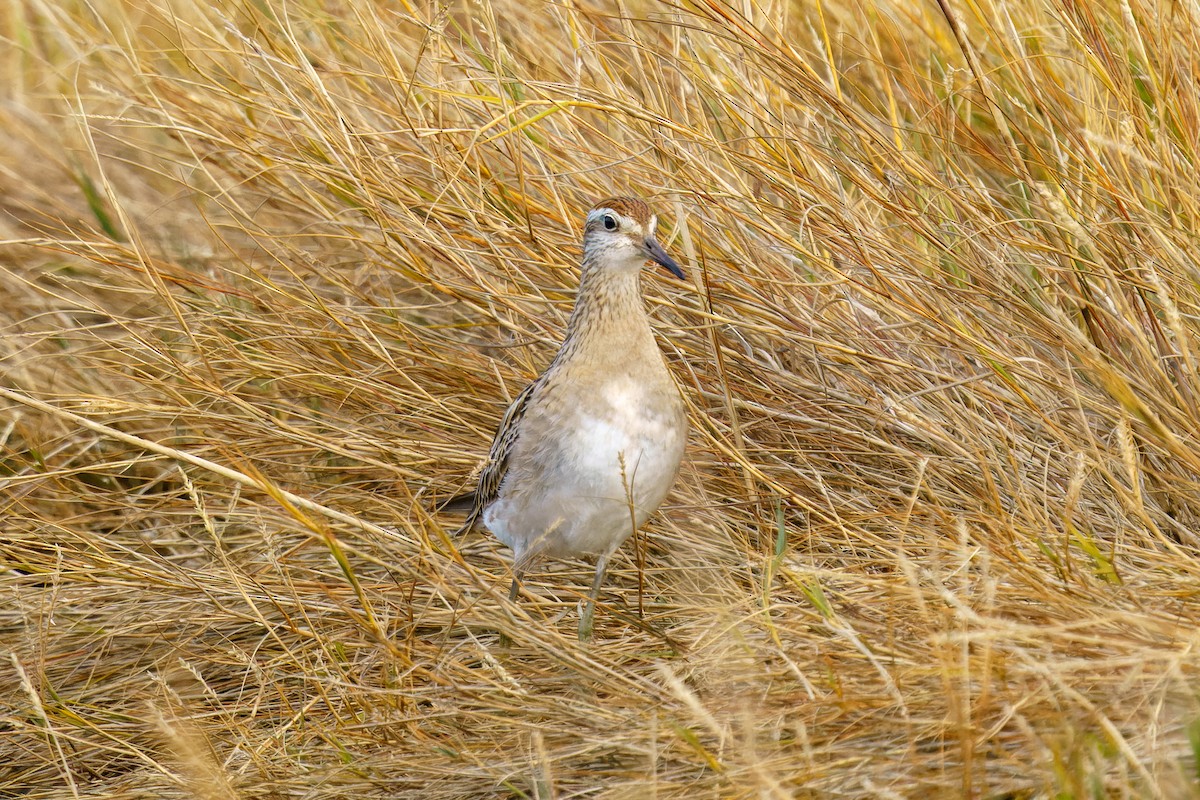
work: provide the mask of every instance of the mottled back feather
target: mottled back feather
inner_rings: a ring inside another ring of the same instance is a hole
[[[468,510],[468,516],[458,533],[466,533],[475,526],[482,511],[498,497],[501,484],[507,472],[510,453],[518,437],[520,421],[535,390],[543,381],[539,378],[527,386],[511,403],[499,425],[486,462],[480,473],[475,491],[454,497],[442,504],[441,510]],[[469,509],[463,507],[467,502],[471,503]]]

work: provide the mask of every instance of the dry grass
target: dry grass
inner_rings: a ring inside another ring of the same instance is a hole
[[[1200,19],[1194,3],[745,1],[369,3],[25,0],[0,19],[0,375],[0,505],[0,795],[31,798],[1182,797],[1200,794],[1200,382],[1195,355],[1200,296]],[[692,285],[646,280],[657,328],[691,408],[693,435],[679,487],[643,537],[617,555],[590,646],[575,642],[575,604],[590,575],[587,565],[548,563],[530,586],[542,599],[508,606],[506,550],[483,536],[453,542],[427,504],[465,485],[506,403],[549,359],[571,305],[581,212],[595,197],[628,190],[650,197]]]

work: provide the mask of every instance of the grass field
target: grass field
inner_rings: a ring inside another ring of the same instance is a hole
[[[1200,48],[1200,9],[1192,2],[1037,0],[772,0],[469,2],[11,0],[0,24],[0,797],[43,798],[1165,798],[1200,797]],[[576,642],[577,604],[592,577],[588,563],[542,563],[519,607],[507,604],[508,551],[485,534],[451,539],[457,519],[431,516],[431,504],[468,485],[507,402],[546,364],[560,339],[576,286],[582,213],[614,192],[646,196],[660,216],[660,238],[689,273],[685,284],[647,272],[644,288],[661,344],[688,404],[693,435],[669,503],[613,560],[591,644]]]

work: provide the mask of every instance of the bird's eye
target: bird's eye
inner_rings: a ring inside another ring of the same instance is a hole
[[[612,214],[607,214],[602,217],[603,224],[606,230],[612,231],[617,229],[618,223]]]

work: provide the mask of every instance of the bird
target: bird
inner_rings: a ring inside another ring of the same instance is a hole
[[[597,557],[592,587],[580,616],[578,635],[582,642],[591,639],[595,606],[611,555],[661,506],[678,474],[689,428],[683,400],[657,344],[641,295],[641,273],[646,262],[653,262],[682,281],[686,274],[655,238],[657,219],[643,199],[615,196],[598,202],[587,214],[583,234],[580,284],[562,344],[546,369],[517,396],[504,413],[474,490],[447,499],[437,510],[468,514],[459,535],[481,526],[513,550],[514,564],[509,600],[515,602],[526,570],[537,558]]]

